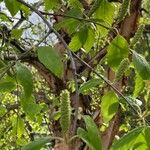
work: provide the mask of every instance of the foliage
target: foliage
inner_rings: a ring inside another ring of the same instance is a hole
[[[38,53],[38,57],[41,62],[51,71],[57,76],[61,78],[63,75],[63,63],[62,65],[61,59],[57,53],[56,50],[55,50],[51,47],[39,47],[37,51]]]
[[[22,150],[40,150],[43,146],[44,145],[50,141],[50,137],[44,137],[46,138],[42,138],[38,139],[35,141],[31,143],[30,143],[22,148]]]
[[[51,149],[56,148],[63,149],[86,149],[87,145],[91,150],[111,149],[113,150],[138,149],[150,149],[149,139],[150,133],[149,121],[150,121],[150,56],[150,19],[149,0],[143,0],[140,1],[128,0],[48,0],[32,2],[29,0],[0,0],[0,86],[0,148],[5,150],[12,149],[32,150],[36,149]]]
[[[82,129],[83,128],[78,128],[77,134],[79,137],[80,138],[87,143],[87,145],[91,148],[89,149],[95,150],[99,150],[97,149],[101,150],[102,148],[101,140],[100,137],[99,132],[95,124],[92,119],[93,118],[91,118],[88,116],[84,116],[84,120],[86,125],[86,130]]]
[[[150,149],[149,144],[146,143],[148,142],[147,139],[148,141],[147,137],[149,134],[149,127],[140,127],[136,128],[125,135],[120,139],[114,143],[113,147],[111,148],[115,150],[118,149],[122,150],[131,148],[132,149],[141,149],[139,148],[145,149],[149,149],[149,147]]]

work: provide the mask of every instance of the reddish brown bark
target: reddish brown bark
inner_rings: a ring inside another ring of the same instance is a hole
[[[119,31],[122,36],[126,38],[127,41],[131,40],[129,39],[132,38],[136,31],[137,30],[140,16],[141,4],[142,0],[131,0],[130,14],[122,21],[124,22],[121,22]]]
[[[140,17],[140,10],[141,0],[132,0],[131,2],[130,15],[127,16],[119,25],[119,29],[118,29],[120,34],[127,39],[128,43],[129,42],[131,37],[133,36],[137,29],[139,17]],[[117,135],[119,128],[121,121],[120,123],[121,118],[120,113],[121,110],[119,109],[117,113],[110,123],[108,128],[107,129],[102,135],[103,146],[103,150],[108,150],[110,147],[114,139],[115,135]],[[62,89],[66,87],[64,86],[58,86],[60,85],[64,85],[63,81],[59,80],[55,77],[55,78],[52,76],[46,71],[42,69],[41,68],[39,64],[34,62],[34,66],[38,69],[41,74],[45,79],[49,85],[55,92],[58,91],[60,91],[56,94],[59,94]],[[65,69],[65,81],[68,81],[73,78],[71,69],[66,64]],[[68,145],[67,145],[64,143],[57,143],[55,147],[55,149],[58,149],[63,150],[65,147],[65,149],[69,149]],[[61,132],[57,131],[60,130],[59,125],[58,123],[54,124],[54,132],[57,132],[56,136],[61,136]],[[61,56],[64,51],[64,47],[60,44],[59,44],[56,46]],[[111,69],[111,71],[109,71],[108,78],[109,79],[112,81],[114,77],[114,73]],[[118,90],[121,90],[122,86],[122,84],[123,83],[119,82],[116,87],[118,87]],[[72,102],[74,102],[75,101],[72,95]],[[106,50],[104,50],[104,55],[106,54]],[[78,145],[77,147],[74,147],[74,149],[77,149]],[[84,99],[81,99],[81,103],[83,100]],[[81,104],[82,108],[84,105]],[[58,19],[57,21],[60,19],[56,18]],[[60,18],[61,20],[63,19],[61,18]],[[100,116],[102,115],[100,114],[99,114]],[[100,118],[98,117],[97,117],[95,118]]]
[[[129,43],[130,41],[131,37],[132,38],[136,31],[138,27],[139,20],[140,14],[141,4],[141,0],[131,0],[130,13],[120,24],[119,27],[119,32]],[[108,128],[104,133],[102,137],[103,145],[103,150],[109,150],[110,147],[115,137],[115,135],[117,135],[119,131],[119,129],[121,122],[122,119],[120,115],[120,107],[117,113],[110,123]],[[120,92],[122,88],[122,81],[115,83],[114,87],[115,86]],[[115,75],[114,76],[114,72],[111,70],[109,70],[108,75],[108,79],[113,80]]]
[[[58,97],[61,91],[62,90],[66,88],[66,82],[72,79],[73,79],[72,68],[71,68],[69,63],[65,62],[64,65],[65,70],[64,77],[63,79],[59,79],[47,69],[37,60],[33,60],[29,60],[28,62],[34,66],[38,71],[40,75],[44,78],[48,85]],[[130,13],[118,26],[119,33],[124,37],[125,37],[128,42],[130,42],[130,40],[135,33],[137,29],[140,15],[140,11],[141,1],[143,0],[131,0],[131,4]],[[119,129],[120,125],[121,116],[120,115],[120,107],[118,111],[112,120],[110,121],[109,126],[106,131],[102,134],[103,148],[103,150],[108,150],[110,147],[113,141],[116,134],[118,134]],[[90,95],[81,95],[80,98],[80,105],[83,109],[83,113],[86,114],[86,109],[90,109],[90,105],[89,107],[90,101]],[[52,129],[55,136],[59,136],[60,137],[62,136],[61,131],[61,129],[58,121],[54,121],[52,125],[53,129]],[[69,146],[65,143],[61,142],[60,143],[56,142],[55,149],[58,150],[69,150]],[[100,51],[96,57],[97,63],[96,65],[98,65],[99,61],[107,54],[106,47],[101,51]],[[95,116],[93,116],[94,119],[97,124],[100,125],[102,121],[101,115],[99,111],[98,110],[98,114],[96,110]],[[64,53],[64,46],[60,43],[59,43],[55,46],[61,57]],[[113,71],[109,69],[108,78],[111,82],[114,78],[114,73]],[[79,65],[78,67],[77,65],[77,70],[80,70],[80,72],[84,72],[83,71],[88,68],[81,66],[83,65]],[[74,107],[76,99],[75,100],[74,94],[73,92],[71,96],[72,106]],[[116,84],[118,85],[117,86],[115,85],[120,92],[122,88],[122,83],[120,82]],[[78,149],[81,141],[77,141],[76,146],[70,149]],[[89,9],[89,5],[90,4],[85,1],[82,2],[86,5],[83,6],[87,9]],[[61,21],[64,17],[57,17],[56,20],[57,22]],[[59,33],[63,34],[62,37],[66,34],[64,29]],[[90,63],[92,66],[92,59]],[[90,72],[89,68],[87,72]],[[95,65],[94,63],[93,68]],[[89,76],[86,77],[89,78]]]

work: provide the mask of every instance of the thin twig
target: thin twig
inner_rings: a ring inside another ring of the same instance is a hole
[[[75,93],[76,100],[75,109],[75,115],[76,113],[73,125],[75,128],[74,130],[73,128],[73,134],[72,132],[73,136],[75,133],[74,133],[76,130],[77,118],[79,117],[77,116],[78,114],[79,98],[78,85],[76,74],[76,67],[75,62],[70,49],[69,48],[67,44],[63,38],[61,36],[50,24],[40,12],[41,11],[38,11],[35,7],[30,5],[30,4],[27,3],[22,0],[17,0],[17,1],[26,6],[36,13],[36,14],[40,16],[43,21],[48,27],[50,31],[54,32],[55,34],[62,43],[67,51],[68,55],[70,58],[71,63],[72,67],[73,78],[74,78],[76,90]]]
[[[104,81],[106,82],[106,84],[110,86],[117,94],[123,98],[134,111],[138,114],[137,110],[131,105],[133,104],[130,104],[129,100],[114,86],[113,85],[111,82],[100,74],[95,71],[91,66],[79,57],[74,53],[72,52],[73,55],[76,59],[77,57],[77,60],[87,67],[94,73]]]
[[[37,47],[51,34],[49,33],[53,33],[51,32],[53,31],[49,30],[45,36],[34,46]]]
[[[20,15],[21,17],[18,21],[12,28],[12,30],[18,28],[23,22],[26,18],[23,16],[23,13],[20,9]]]
[[[8,65],[4,71],[4,73],[3,71],[0,75],[0,79],[4,77],[3,76],[11,69],[9,68],[12,68],[17,62],[18,61],[30,52],[32,49],[30,49],[26,51],[19,56],[15,61]]]
[[[143,11],[148,15],[150,16],[150,12],[144,8],[141,8],[141,11]]]
[[[29,53],[31,52],[29,51],[31,51],[35,48],[32,47],[31,49],[27,50],[18,57],[15,61],[8,65],[4,71],[0,74],[0,79],[4,78],[3,77],[10,69],[11,68],[20,60],[24,57]],[[49,30],[49,32],[34,46],[37,47],[46,39],[44,38],[47,38],[51,32],[51,30]],[[14,46],[15,46],[15,45],[14,44]],[[19,44],[19,46],[20,46],[20,45]]]
[[[108,27],[98,22],[91,19],[89,19],[78,17],[68,15],[64,14],[48,13],[48,12],[39,11],[42,12],[40,13],[44,15],[57,16],[69,18],[75,19],[75,20],[88,22],[98,25],[106,29],[110,30],[111,28]]]
[[[133,104],[130,104],[129,100],[119,91],[118,91],[116,87],[113,86],[111,82],[100,74],[95,71],[91,66],[79,57],[74,53],[71,53],[71,51],[66,42],[65,41],[57,31],[52,27],[51,26],[49,23],[38,10],[29,4],[21,0],[16,0],[19,2],[30,8],[30,9],[39,15],[47,26],[48,26],[49,29],[52,30],[63,44],[65,48],[66,48],[72,64],[72,68],[74,77],[75,83],[77,83],[76,78],[76,68],[75,63],[73,57],[73,56],[78,59],[78,60],[92,71],[110,86],[118,95],[122,97],[135,112],[137,114],[138,114],[137,110],[131,105]],[[77,88],[76,91],[76,96],[79,97],[79,94]],[[78,101],[77,104],[79,103]],[[76,115],[75,117],[77,117]]]

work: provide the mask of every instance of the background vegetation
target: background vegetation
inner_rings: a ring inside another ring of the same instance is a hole
[[[47,0],[39,1],[9,0],[0,0],[0,101],[0,149],[7,150],[16,149],[29,150],[48,149],[65,150],[69,149],[84,150],[90,149],[93,150],[139,150],[146,150],[150,149],[150,64],[150,4],[148,0]]]

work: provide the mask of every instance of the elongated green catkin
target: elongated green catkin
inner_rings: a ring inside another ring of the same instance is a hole
[[[119,81],[122,77],[127,68],[128,68],[129,62],[128,58],[124,58],[121,62],[117,71],[116,74],[114,81],[115,82]]]
[[[128,12],[129,14],[130,4],[131,0],[124,0],[120,9],[117,17],[117,21],[118,23],[122,21],[125,17],[127,14]]]
[[[94,3],[91,8],[88,14],[88,18],[89,17],[99,8],[101,1],[102,0],[95,0]]]
[[[71,111],[70,98],[70,94],[68,90],[64,90],[60,95],[61,107],[61,114],[60,123],[62,130],[62,131],[64,134],[68,131],[70,124]]]
[[[144,25],[140,25],[132,40],[130,45],[131,47],[135,46],[137,42],[138,42],[141,37],[143,33],[144,28],[145,26]]]

